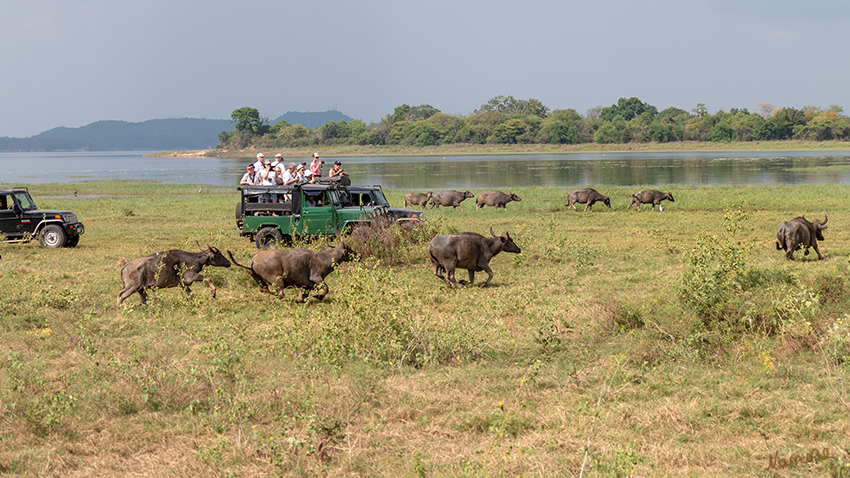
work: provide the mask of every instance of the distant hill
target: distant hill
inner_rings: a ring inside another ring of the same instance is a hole
[[[336,110],[329,110],[324,112],[287,112],[283,115],[269,122],[272,124],[282,120],[287,122],[293,125],[298,124],[310,129],[323,125],[331,121],[343,121],[350,122],[352,118]]]
[[[76,128],[58,127],[27,138],[0,137],[0,151],[49,151],[66,150],[121,151],[146,150],[155,151],[188,150],[213,148],[219,143],[218,136],[222,131],[232,131],[234,127],[230,120],[180,118],[178,119],[157,119],[136,123],[121,121],[100,121]],[[351,118],[335,110],[323,112],[288,112],[270,123],[272,124],[281,120],[311,128],[322,125],[330,121],[351,120]]]
[[[40,151],[73,150],[108,151],[123,150],[178,150],[211,148],[218,144],[218,135],[221,131],[232,130],[233,126],[229,120],[220,120],[181,118],[179,119],[158,119],[135,123],[120,121],[100,121],[77,128],[58,127],[28,138],[0,138],[0,151]]]

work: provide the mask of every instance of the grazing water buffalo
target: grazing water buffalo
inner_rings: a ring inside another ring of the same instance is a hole
[[[228,250],[229,257],[237,266],[247,269],[260,287],[261,292],[274,293],[268,288],[273,284],[280,299],[284,299],[284,289],[294,287],[298,289],[298,295],[297,302],[304,302],[304,289],[312,290],[317,286],[322,286],[322,292],[312,297],[321,300],[330,292],[328,287],[324,280],[334,269],[340,263],[350,261],[353,255],[353,250],[343,243],[321,251],[305,249],[267,250],[258,252],[247,266],[238,263]]]
[[[586,204],[584,211],[585,213],[589,209],[592,213],[592,207],[595,202],[600,201],[604,203],[610,209],[610,198],[601,194],[591,187],[579,190],[575,190],[569,193],[568,200],[568,211],[571,207],[577,211],[577,209],[574,205],[575,203]]]
[[[627,211],[633,204],[637,204],[637,210],[640,211],[640,204],[652,203],[652,210],[654,211],[655,205],[659,205],[659,209],[663,212],[663,207],[660,202],[663,200],[668,200],[672,202],[675,202],[671,193],[665,193],[655,190],[644,190],[638,191],[632,194],[631,201],[627,207]]]
[[[138,292],[141,298],[142,304],[147,304],[147,295],[146,290],[150,288],[168,288],[182,286],[188,295],[192,297],[192,292],[189,287],[192,283],[202,280],[209,285],[213,298],[216,294],[216,288],[210,278],[200,274],[205,266],[230,267],[230,263],[217,248],[208,245],[205,249],[201,247],[201,252],[197,253],[178,250],[172,250],[135,259],[125,264],[121,270],[120,274],[124,289],[118,294],[117,303],[119,307],[124,300],[134,293]]]
[[[498,191],[494,192],[485,192],[478,194],[476,201],[476,210],[482,209],[485,205],[497,208],[501,208],[506,211],[506,204],[512,201],[520,202],[521,198],[512,192],[508,194]]]
[[[427,193],[409,193],[405,194],[405,208],[406,208],[412,205],[416,205],[420,207],[425,207],[428,203],[432,196],[432,192],[428,191]]]
[[[439,210],[439,206],[452,206],[453,208],[462,207],[460,203],[466,199],[475,197],[469,190],[463,192],[450,190],[448,191],[439,191],[433,194],[431,200],[431,205],[430,209],[432,209],[436,206]]]
[[[479,234],[470,232],[450,235],[440,235],[431,240],[426,247],[427,252],[434,268],[436,276],[444,280],[449,287],[461,288],[461,285],[474,283],[474,271],[486,271],[489,277],[480,287],[486,287],[492,279],[493,273],[489,265],[490,260],[502,251],[513,253],[520,253],[521,251],[506,231],[504,235],[496,236],[490,227],[491,237],[487,238]],[[460,280],[460,284],[455,279],[455,268],[468,269],[469,281]],[[442,276],[444,271],[447,276]]]
[[[825,240],[821,232],[827,228],[826,224],[829,217],[825,216],[824,222],[816,221],[812,222],[807,220],[803,217],[798,217],[778,225],[776,246],[777,250],[785,250],[786,260],[794,260],[793,255],[794,251],[804,248],[804,255],[808,255],[810,246],[816,251],[819,260],[823,259],[818,247],[818,240]]]

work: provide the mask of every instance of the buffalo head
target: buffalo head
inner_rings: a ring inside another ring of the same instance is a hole
[[[219,267],[230,267],[231,263],[221,252],[220,250],[207,244],[207,248],[201,248],[202,257],[201,255],[202,262],[208,265]]]
[[[496,236],[493,231],[491,225],[490,230],[491,236],[499,238],[503,244],[502,251],[512,253],[521,253],[521,249],[514,242],[507,231],[505,231],[505,235]]]
[[[509,192],[510,199],[517,202],[521,201],[520,197],[515,194],[511,192],[510,194]]]

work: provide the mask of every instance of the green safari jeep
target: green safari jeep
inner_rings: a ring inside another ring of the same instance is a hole
[[[376,218],[385,218],[394,221],[419,221],[423,216],[422,211],[392,208],[384,195],[380,186],[344,186],[338,183],[331,182],[320,184],[307,184],[296,186],[242,186],[237,188],[242,194],[236,209],[236,222],[241,235],[255,241],[258,248],[265,249],[276,247],[281,241],[289,245],[294,237],[304,236],[333,235],[348,232],[357,225],[370,222]]]

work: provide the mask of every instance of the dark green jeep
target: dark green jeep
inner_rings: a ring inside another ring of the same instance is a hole
[[[359,224],[367,223],[376,218],[385,218],[395,221],[419,221],[422,217],[422,211],[392,208],[384,195],[380,186],[344,186],[338,183],[332,182],[323,184],[306,184],[298,186],[243,186],[238,188],[242,195],[236,209],[236,219],[240,234],[254,240],[260,249],[276,247],[282,241],[289,244],[293,237],[303,236],[332,235],[348,232]]]
[[[29,193],[27,188],[13,188],[11,189],[0,189],[0,240],[7,242],[26,242],[37,237],[42,246],[54,248],[65,247],[74,247],[78,244],[80,235],[84,233],[84,226],[78,220],[74,213],[66,211],[42,210],[37,208]]]

